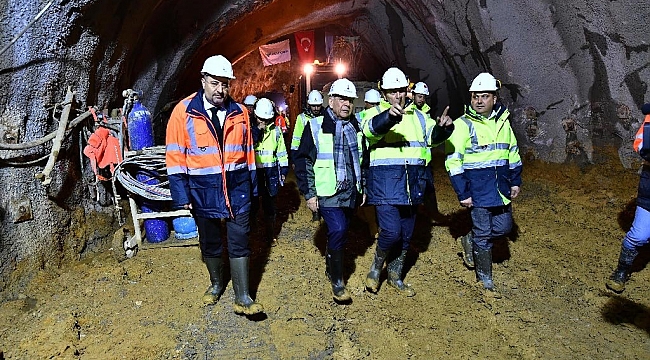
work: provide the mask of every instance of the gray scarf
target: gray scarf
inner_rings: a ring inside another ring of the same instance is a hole
[[[351,183],[354,180],[357,186],[359,186],[361,177],[361,172],[359,159],[360,155],[358,150],[357,133],[354,127],[349,120],[340,119],[334,114],[330,108],[327,108],[328,115],[334,120],[336,125],[334,141],[334,156],[336,172],[336,178],[337,182],[336,187],[337,190],[346,189]],[[352,157],[353,166],[355,179],[351,179],[347,179],[346,163],[348,158],[344,150],[344,141],[346,141]]]

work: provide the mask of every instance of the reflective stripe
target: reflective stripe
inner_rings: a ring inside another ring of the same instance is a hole
[[[177,151],[183,153],[186,151],[186,148],[174,143],[175,144],[167,144],[166,147],[166,151]]]
[[[513,163],[509,163],[509,169],[513,169],[523,165],[521,161],[520,161]]]
[[[246,152],[249,150],[251,150],[250,147],[247,147],[243,144],[224,144],[224,152]]]
[[[200,155],[198,156],[205,155],[218,155],[219,151],[217,147],[213,146],[207,146],[205,147],[193,147],[189,149],[188,148],[187,154],[196,155]]]
[[[220,174],[222,171],[221,167],[215,166],[211,166],[213,167],[199,168],[188,168],[187,170],[187,174],[190,175],[205,175],[216,174]]]
[[[464,161],[463,165],[463,169],[481,169],[491,167],[504,166],[508,164],[508,160],[506,159],[495,159],[497,160],[493,160],[474,162],[469,163]]]
[[[272,156],[274,153],[274,151],[272,150],[256,150],[256,154],[259,156]]]
[[[166,167],[167,173],[168,175],[177,174],[186,174],[187,172],[187,167],[178,165],[180,166]]]
[[[448,172],[449,176],[453,176],[458,175],[464,173],[464,170],[461,166],[460,168],[450,169]]]
[[[490,144],[482,146],[477,146],[466,150],[466,154],[474,154],[498,150],[508,150],[510,145],[507,143],[493,143],[495,144]]]
[[[257,164],[257,168],[271,168],[276,167],[278,166],[278,162],[270,162],[266,163],[259,163]]]
[[[232,164],[226,164],[225,166],[225,170],[228,171],[232,171],[248,168],[250,169],[248,165],[246,163],[242,163],[234,164],[230,163]],[[255,168],[254,164],[253,166],[253,170]]]
[[[464,154],[458,152],[454,152],[454,153],[449,154],[446,156],[446,160],[454,159],[458,159],[463,160],[464,158]]]
[[[425,159],[417,158],[391,158],[387,159],[376,159],[370,161],[370,166],[395,165],[419,165],[423,166],[427,164],[426,163]]]
[[[333,154],[331,153],[324,153],[318,152],[316,160],[333,160],[334,158]]]

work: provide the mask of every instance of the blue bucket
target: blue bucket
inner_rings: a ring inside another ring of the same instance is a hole
[[[192,217],[177,217],[172,220],[172,224],[175,232],[175,237],[180,240],[184,240],[193,238],[198,237],[198,230],[195,221]]]

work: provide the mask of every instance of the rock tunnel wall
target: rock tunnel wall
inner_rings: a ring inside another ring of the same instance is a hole
[[[91,0],[27,1],[11,0],[1,3],[0,45],[7,47],[0,60],[0,143],[25,143],[40,138],[57,128],[53,105],[61,102],[69,85],[76,93],[76,108],[83,110],[90,105],[114,109],[122,105],[121,90],[133,87],[145,92],[144,103],[156,114],[163,114],[172,102],[199,88],[198,71],[205,57],[220,52],[234,61],[237,80],[232,86],[235,99],[271,87],[286,94],[294,116],[298,108],[295,95],[286,89],[300,74],[294,65],[263,70],[258,60],[257,47],[299,30],[335,27],[342,34],[361,38],[363,74],[375,81],[388,66],[400,66],[413,81],[427,81],[433,93],[429,101],[437,115],[449,103],[453,115],[459,115],[467,98],[468,84],[477,73],[488,70],[504,83],[499,96],[511,107],[513,124],[525,156],[552,162],[597,162],[601,145],[620,146],[621,162],[632,168],[634,156],[629,156],[629,137],[642,117],[638,109],[647,100],[650,65],[647,20],[650,16],[650,3],[639,1],[533,1],[503,2],[484,0],[458,2],[444,1],[290,1],[286,0],[201,2],[151,0],[135,1]],[[0,274],[10,273],[16,263],[27,259],[43,267],[76,257],[96,245],[114,230],[115,220],[108,201],[98,201],[87,184],[93,180],[86,160],[78,156],[84,140],[80,132],[74,132],[66,138],[49,187],[33,178],[46,161],[36,161],[49,153],[49,143],[24,150],[0,150],[0,207],[2,211]],[[157,118],[156,134],[164,133],[165,116]],[[50,3],[49,9],[31,27],[27,25]],[[13,37],[28,26],[28,30],[11,45]],[[86,226],[99,220],[105,227]]]

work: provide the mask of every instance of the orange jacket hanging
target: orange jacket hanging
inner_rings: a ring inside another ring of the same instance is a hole
[[[166,134],[166,165],[174,207],[179,208],[186,204],[191,204],[195,215],[207,218],[227,218],[250,210],[250,198],[257,195],[257,184],[255,158],[252,134],[248,111],[241,105],[228,98],[224,104],[226,115],[223,132],[223,148],[218,142],[213,124],[207,114],[203,104],[203,90],[180,101],[174,109],[168,122]]]

